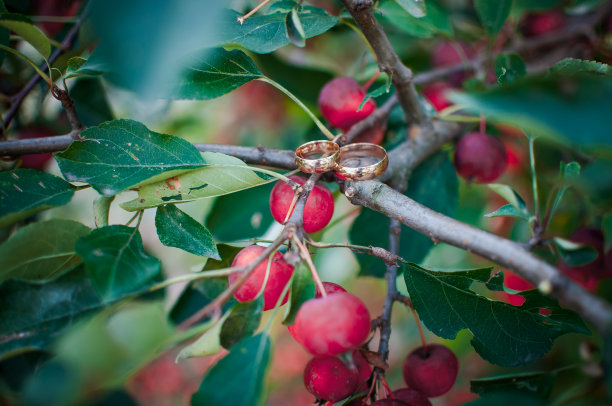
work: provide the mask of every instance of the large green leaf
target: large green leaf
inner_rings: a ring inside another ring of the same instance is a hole
[[[310,270],[307,265],[300,261],[296,267],[293,278],[291,287],[291,291],[288,310],[283,320],[283,324],[287,325],[291,325],[295,322],[295,318],[300,307],[303,303],[315,297],[316,291],[316,287]]]
[[[263,404],[265,392],[264,387],[264,381],[267,368],[270,361],[271,346],[270,339],[266,334],[259,334],[245,339],[234,345],[228,355],[221,359],[205,376],[198,390],[191,399],[191,406],[217,405],[234,406],[257,406]]]
[[[103,195],[110,196],[129,188],[167,178],[184,171],[201,167],[206,163],[194,146],[181,138],[153,132],[141,123],[131,120],[122,119],[104,123],[96,127],[89,128],[81,133],[83,140],[72,143],[66,151],[56,155],[61,171],[68,180],[87,182]]]
[[[252,187],[268,181],[260,176],[242,161],[236,158],[220,153],[206,152],[202,154],[207,163],[204,168],[187,172],[162,181],[145,185],[138,189],[138,198],[121,204],[125,210],[132,211],[158,206],[169,203],[177,203],[224,195]]]
[[[501,392],[489,393],[478,399],[465,404],[464,406],[489,406],[493,405],[498,406],[514,406],[518,405],[525,406],[550,406],[550,403],[528,394],[524,393],[503,391]]]
[[[64,180],[56,176],[32,169],[17,169],[12,171],[0,172],[0,228],[5,227],[34,213],[53,207],[64,205],[70,201],[74,193],[74,187]]]
[[[221,344],[224,348],[229,349],[241,340],[254,334],[260,323],[263,310],[263,295],[258,298],[249,302],[243,303],[238,303],[231,311],[228,318],[224,321],[220,333],[220,340]]]
[[[0,16],[0,26],[4,27],[16,33],[29,43],[46,59],[49,57],[51,51],[50,42],[46,35],[30,20],[26,17],[20,14],[6,13],[2,13]]]
[[[556,372],[527,372],[525,373],[512,374],[473,379],[470,383],[471,391],[482,396],[488,393],[503,392],[523,392],[537,397],[543,399],[547,399],[552,391],[556,377]]]
[[[456,172],[446,152],[439,152],[426,160],[416,168],[411,177],[406,194],[418,202],[439,212],[452,216],[456,208],[458,196],[458,182]],[[349,237],[352,244],[370,246],[388,247],[389,225],[389,219],[380,213],[364,208],[351,226]],[[399,254],[403,258],[417,263],[423,260],[434,243],[430,238],[402,225]],[[361,254],[357,256],[361,269],[361,275],[383,277],[387,268],[383,261],[370,255]]]
[[[227,51],[221,48],[214,48],[197,53],[188,59],[185,64],[185,68],[179,82],[170,95],[171,99],[196,99],[205,100],[215,98],[230,92],[236,88],[252,80],[263,76],[252,60],[240,50]]]
[[[75,221],[58,219],[54,219],[46,221],[33,223],[20,229],[7,241],[0,246],[0,283],[8,279],[16,279],[31,282],[43,283],[55,279],[80,264],[81,260],[74,251],[74,243],[81,237],[89,233],[89,228]]]
[[[412,264],[401,264],[405,268],[404,277],[413,305],[423,323],[435,334],[443,338],[454,339],[460,330],[467,329],[473,334],[472,344],[476,351],[486,360],[492,363],[504,366],[517,366],[532,363],[549,351],[554,340],[561,335],[574,332],[588,334],[589,331],[580,317],[571,311],[560,307],[558,303],[534,290],[520,293],[526,299],[522,306],[514,306],[504,302],[494,301],[471,290],[470,286],[475,282],[487,282],[487,275],[481,271],[439,272],[427,270]],[[550,309],[551,314],[547,316],[540,314],[540,308]],[[500,288],[498,283],[494,289]]]
[[[500,31],[509,15],[512,8],[513,0],[498,0],[494,1],[486,0],[474,0],[474,5],[477,14],[481,22],[491,36],[495,36]]]
[[[208,230],[194,219],[177,208],[173,205],[165,205],[158,208],[155,219],[155,223],[158,235],[163,245],[179,248],[194,254],[210,258],[221,259],[218,252],[216,245],[212,236]]]
[[[83,124],[88,127],[95,126],[107,121],[113,120],[114,116],[106,96],[106,93],[100,78],[84,77],[77,80],[75,84],[70,89],[70,96],[74,102],[78,116]]]
[[[395,0],[401,7],[414,17],[419,18],[426,16],[426,5],[424,0]]]
[[[387,21],[396,28],[412,36],[420,38],[430,38],[439,34],[450,36],[453,32],[448,17],[448,13],[444,10],[433,0],[427,0],[427,15],[423,17],[417,18],[409,13],[393,1],[386,1],[382,2],[378,9],[382,12],[380,15],[383,20]]]
[[[161,271],[161,265],[159,260],[146,254],[143,249],[142,240],[137,228],[133,228],[121,225],[113,225],[93,230],[90,234],[77,240],[75,247],[77,254],[83,258],[95,287],[105,299],[112,300],[125,294],[139,290],[147,285]]]
[[[595,76],[575,75],[571,77],[559,77],[537,78],[519,81],[489,91],[468,93],[452,93],[450,97],[455,103],[464,105],[477,114],[483,114],[491,121],[511,124],[521,128],[531,135],[542,135],[559,138],[580,144],[597,143],[612,144],[612,131],[608,119],[608,112],[612,110],[612,78],[604,76]],[[588,131],[584,128],[588,122]]]

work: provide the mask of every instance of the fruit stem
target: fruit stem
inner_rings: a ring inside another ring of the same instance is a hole
[[[268,83],[275,87],[286,95],[291,99],[308,114],[313,121],[321,131],[329,140],[333,140],[335,137],[330,131],[306,106],[306,105],[288,90],[278,83],[271,79],[266,77],[262,77],[257,79],[259,80]]]
[[[292,213],[299,198],[299,195],[296,189],[296,194],[295,192],[291,202],[285,218],[283,222],[283,224],[286,224],[289,219],[290,218]]]
[[[365,93],[366,91],[367,93],[368,88],[375,82],[380,75],[382,73],[379,71],[378,71],[372,75],[372,76],[362,87]]]
[[[428,347],[422,326],[418,316],[414,308],[414,307],[411,306],[410,308],[416,322],[419,332],[422,343],[424,348],[427,353],[428,351]]]
[[[250,12],[243,16],[238,17],[237,20],[242,25],[245,21],[268,3],[271,1],[269,0],[263,0],[262,2],[250,11]]]
[[[305,245],[295,236],[292,239],[295,243],[301,253],[302,258],[306,261],[311,271],[313,279],[318,289],[321,293],[322,297],[326,297],[327,295],[323,284],[321,280],[315,267],[309,252]]]
[[[528,136],[529,146],[529,157],[531,173],[532,183],[532,187],[534,203],[534,210],[536,221],[535,227],[536,229],[540,221],[539,198],[535,163],[534,144],[534,137]]]

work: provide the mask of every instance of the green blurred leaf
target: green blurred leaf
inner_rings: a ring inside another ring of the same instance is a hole
[[[516,217],[521,218],[525,220],[529,220],[529,216],[526,214],[517,210],[513,205],[509,204],[501,207],[495,211],[484,215],[486,217]]]
[[[231,351],[214,366],[205,376],[197,392],[191,397],[191,406],[215,405],[236,406],[257,406],[263,404],[265,393],[265,376],[270,360],[271,347],[270,338],[265,334],[259,334],[243,340],[232,347]]]
[[[474,0],[474,5],[477,14],[482,24],[488,32],[491,37],[496,36],[503,26],[507,19],[512,8],[513,0],[498,0],[494,1],[486,0]]]
[[[46,221],[33,223],[20,229],[7,241],[0,246],[0,283],[10,279],[15,279],[35,283],[45,283],[57,278],[80,264],[81,260],[75,252],[74,245],[77,240],[90,232],[89,228],[75,221],[58,219],[54,219]]]
[[[488,185],[489,188],[498,194],[511,204],[512,206],[516,208],[518,212],[528,215],[528,213],[525,202],[518,192],[511,187],[507,185],[499,184],[495,184],[493,183]]]
[[[561,238],[555,237],[553,240],[557,248],[557,250],[564,262],[573,267],[585,265],[594,261],[598,257],[598,253],[596,249],[589,245],[585,245]]]
[[[470,287],[473,282],[482,281],[482,270],[474,278],[469,271],[453,272],[438,272],[427,270],[412,264],[401,264],[405,268],[404,277],[413,305],[419,316],[428,329],[439,336],[448,339],[454,339],[460,330],[468,329],[473,336],[471,343],[482,358],[494,364],[505,366],[517,366],[532,363],[549,351],[554,340],[561,335],[574,332],[589,334],[584,322],[575,313],[560,307],[556,301],[542,295],[536,290],[521,292],[526,300],[522,306],[514,306],[504,302],[493,301],[474,292]],[[547,308],[551,310],[549,317],[539,313],[539,308]]]
[[[233,307],[228,317],[223,323],[220,333],[220,341],[222,346],[227,349],[232,347],[241,340],[245,338],[253,335],[259,326],[263,310],[263,294],[256,299],[245,303],[239,303]]]
[[[519,16],[523,13],[527,11],[537,11],[546,10],[558,6],[563,0],[514,0],[513,14]]]
[[[441,151],[431,156],[417,167],[412,174],[405,194],[418,202],[439,212],[452,216],[456,208],[458,197],[458,182],[455,169],[448,156],[447,152]],[[388,247],[389,221],[387,217],[372,210],[364,208],[353,223],[349,233],[349,239],[352,244],[358,245]],[[430,238],[402,225],[399,255],[403,258],[416,262],[422,261],[427,255],[434,243]],[[370,255],[358,254],[357,258],[360,265],[360,275],[384,277],[386,267],[383,261]]]
[[[10,43],[10,30],[7,29],[3,27],[0,27],[0,45],[2,45],[8,47]],[[7,10],[2,0],[0,0],[0,14],[8,13],[7,12]],[[1,66],[4,60],[6,53],[6,51],[2,50],[0,50],[0,66]]]
[[[290,42],[296,46],[303,48],[305,44],[306,35],[299,16],[297,8],[293,8],[290,13],[287,14],[285,20],[285,26],[288,38]]]
[[[177,356],[176,361],[194,357],[202,357],[216,354],[220,352],[222,347],[221,346],[220,335],[222,326],[224,322],[230,314],[229,310],[219,319],[213,319],[207,322],[207,330],[195,341],[183,347]]]
[[[416,18],[420,18],[426,16],[426,5],[424,0],[395,0],[400,6],[412,16]]]
[[[94,219],[96,227],[100,228],[109,225],[108,221],[109,217],[110,207],[114,200],[115,196],[105,197],[107,196],[102,196],[95,200],[93,204],[94,208]]]
[[[193,254],[210,258],[221,259],[218,252],[215,242],[211,234],[205,227],[173,205],[165,205],[158,208],[156,213],[155,222],[157,233],[162,243],[167,246],[174,247],[184,250]]]
[[[104,122],[113,120],[114,116],[106,96],[106,91],[103,86],[100,78],[81,77],[70,87],[70,96],[74,102],[78,117],[85,126],[90,127],[99,125]]]
[[[475,379],[471,380],[470,385],[471,392],[481,395],[498,392],[523,392],[532,395],[541,399],[547,399],[551,393],[555,382],[556,376],[556,372],[527,372],[525,373],[519,373],[502,375]]]
[[[599,74],[608,76],[612,76],[612,68],[609,66],[603,63],[595,61],[582,60],[573,58],[565,58],[557,63],[549,69],[549,73],[555,75],[564,75],[569,76],[580,73],[586,73]]]
[[[252,60],[240,50],[227,51],[221,48],[206,49],[191,56],[185,64],[185,68],[178,84],[174,88],[170,96],[173,99],[191,99],[206,100],[221,96],[252,80],[263,76]]]
[[[105,62],[99,60],[99,53],[94,51],[87,59],[79,56],[70,58],[67,62],[66,74],[64,79],[67,79],[81,77],[96,77],[108,73],[109,68],[103,63]]]
[[[73,142],[67,150],[55,155],[60,168],[67,180],[87,182],[103,196],[110,196],[129,188],[171,177],[187,170],[202,167],[206,163],[193,145],[178,137],[153,132],[139,122],[122,119],[104,123],[96,127],[89,128],[81,133],[83,140]]]
[[[190,171],[156,183],[150,183],[138,189],[138,198],[121,204],[122,208],[129,211],[134,211],[146,208],[154,207],[169,203],[177,203],[224,195],[259,185],[268,181],[259,175],[241,160],[221,153],[206,152],[202,154],[206,162],[206,167]]]
[[[612,213],[608,213],[603,216],[602,223],[602,229],[604,236],[604,253],[607,253],[612,247]]]
[[[0,228],[5,227],[17,221],[28,217],[36,212],[50,208],[64,205],[70,201],[74,193],[74,187],[61,178],[38,170],[22,168],[10,171],[0,172]]]
[[[495,393],[490,393],[485,395],[481,398],[465,404],[465,406],[489,406],[493,405],[498,406],[514,406],[518,405],[525,406],[549,406],[550,403],[533,396],[524,393],[514,392],[497,392]]]
[[[45,59],[49,58],[51,51],[50,42],[46,35],[29,19],[23,15],[11,13],[2,13],[0,16],[0,26],[4,27],[14,32],[34,47]]]
[[[549,218],[553,217],[567,189],[570,187],[571,183],[567,183],[574,180],[580,176],[581,168],[580,164],[573,161],[566,164],[563,162],[560,163],[560,171],[558,185],[559,183],[562,185],[557,192],[550,211]]]
[[[450,93],[450,99],[455,103],[464,105],[475,114],[484,114],[489,121],[511,124],[522,129],[529,134],[546,136],[579,144],[603,143],[608,144],[612,143],[612,128],[609,124],[607,112],[612,111],[612,78],[604,76],[595,76],[575,75],[571,77],[554,77],[525,79],[489,91],[468,93]],[[584,123],[588,123],[589,130],[585,131]]]
[[[513,53],[501,53],[495,59],[495,73],[497,77],[497,82],[501,84],[511,83],[526,75],[526,66],[520,55]]]
[[[315,297],[316,291],[316,287],[310,270],[304,262],[301,262],[296,265],[292,282],[288,309],[283,320],[283,325],[291,325],[295,322],[295,318],[300,307],[306,301]]]
[[[95,287],[106,300],[111,300],[141,289],[147,285],[161,271],[161,265],[159,260],[146,254],[143,249],[142,240],[137,228],[133,228],[121,225],[113,225],[93,230],[89,235],[81,238],[76,242],[75,247],[77,254],[81,256],[86,265]]]
[[[383,1],[378,8],[381,12],[381,18],[388,22],[396,28],[412,36],[420,38],[430,38],[436,35],[453,36],[453,30],[448,18],[448,14],[438,3],[433,0],[427,0],[427,15],[420,18],[415,17],[406,11],[400,6],[393,1]]]

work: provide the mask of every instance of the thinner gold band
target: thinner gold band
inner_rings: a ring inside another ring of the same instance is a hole
[[[322,173],[334,170],[339,153],[339,147],[337,143],[330,141],[323,140],[319,141],[312,141],[299,146],[295,153],[295,160],[298,167],[302,172],[309,173]],[[315,155],[323,155],[318,158],[308,158]]]

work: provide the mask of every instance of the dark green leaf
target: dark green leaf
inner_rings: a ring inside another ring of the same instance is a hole
[[[395,0],[399,5],[411,15],[416,18],[420,18],[426,16],[426,3],[422,0]]]
[[[513,14],[519,15],[527,11],[539,11],[549,9],[558,6],[563,0],[514,0]]]
[[[525,406],[549,406],[549,403],[536,397],[524,393],[510,392],[498,392],[496,393],[491,393],[486,395],[481,398],[465,404],[465,406],[489,406],[493,405],[498,406],[514,406],[518,405]]]
[[[296,267],[292,281],[290,298],[288,311],[283,320],[283,325],[291,325],[295,322],[295,318],[300,307],[306,301],[315,297],[316,292],[316,288],[310,269],[301,261]]]
[[[274,221],[269,208],[269,200],[270,194],[273,184],[267,184],[259,187],[247,189],[236,193],[218,197],[215,201],[211,210],[207,217],[206,224],[216,238],[221,241],[233,241],[262,236],[272,223]],[[246,206],[244,202],[250,202]]]
[[[485,0],[474,0],[474,5],[477,14],[481,22],[491,37],[496,36],[504,24],[509,15],[512,8],[513,0],[499,0],[495,1]]]
[[[520,55],[513,53],[502,53],[497,56],[495,60],[495,73],[497,77],[497,82],[501,84],[510,83],[526,75],[526,66]]]
[[[0,26],[4,27],[14,32],[30,44],[46,59],[48,59],[51,51],[50,42],[46,35],[30,20],[26,17],[20,14],[6,13],[2,13],[0,16]]]
[[[101,228],[109,225],[108,219],[109,219],[110,206],[114,200],[115,196],[106,197],[102,196],[95,200],[93,204],[94,208],[94,219],[96,227]]]
[[[101,78],[94,78],[84,77],[77,80],[70,89],[70,95],[75,104],[77,114],[83,124],[89,127],[96,126],[104,122],[113,120],[114,116],[106,96],[106,92],[102,85]]]
[[[548,70],[552,74],[557,74],[569,76],[580,73],[589,73],[610,76],[612,75],[612,68],[609,66],[603,63],[595,61],[582,60],[573,58],[565,58],[557,63]]]
[[[579,177],[581,170],[581,166],[576,162],[571,162],[566,164],[562,162],[560,164],[560,172],[558,184],[562,185],[557,192],[550,211],[549,218],[552,218],[558,207],[566,191],[571,185],[574,180]]]
[[[585,245],[557,237],[556,236],[553,240],[557,248],[559,254],[565,263],[573,267],[583,266],[594,261],[598,257],[598,253],[596,249],[589,245]]]
[[[504,366],[516,366],[532,363],[549,351],[555,338],[566,333],[576,332],[588,334],[588,330],[578,315],[568,310],[561,308],[556,301],[542,295],[536,290],[520,293],[527,299],[521,307],[502,302],[493,301],[470,290],[469,285],[475,281],[482,281],[482,270],[473,278],[469,272],[439,272],[429,271],[412,264],[401,264],[405,267],[404,278],[414,307],[424,324],[435,334],[447,339],[454,339],[460,330],[467,329],[473,334],[472,344],[476,351],[486,360],[492,363]],[[548,317],[539,313],[539,308],[547,308],[552,311]]]
[[[470,387],[471,391],[482,396],[489,393],[500,392],[523,392],[537,397],[541,399],[547,399],[551,392],[555,382],[556,377],[556,373],[552,372],[527,372],[525,373],[511,374],[475,379],[471,380]]]
[[[426,160],[416,168],[410,179],[406,195],[426,206],[450,216],[454,214],[458,197],[458,182],[456,172],[446,152],[439,152]],[[369,209],[363,209],[351,227],[349,238],[352,244],[358,245],[388,247],[389,221],[387,217]],[[425,258],[433,243],[430,238],[406,227],[402,226],[399,255],[411,261],[420,262]],[[360,253],[357,257],[361,269],[360,274],[379,277],[383,277],[386,270],[384,262],[378,258]]]
[[[10,32],[11,31],[6,28],[2,27],[0,27],[0,45],[4,45],[4,46],[8,47],[10,42]],[[7,13],[7,10],[2,0],[0,0],[0,13],[5,14],[3,13]],[[2,50],[0,50],[0,65],[1,67],[3,61],[6,54],[6,51]]]
[[[203,256],[209,258],[221,259],[218,252],[213,237],[207,229],[195,220],[177,208],[173,205],[166,205],[158,208],[155,219],[155,223],[158,235],[162,244],[184,250],[193,254]]]
[[[606,112],[612,111],[612,78],[603,76],[594,76],[576,75],[572,77],[557,77],[526,79],[488,91],[469,93],[451,93],[450,99],[455,103],[464,105],[477,114],[483,114],[491,121],[512,124],[533,135],[541,135],[582,144],[603,143],[608,144],[612,143],[612,132]],[[584,131],[584,123],[589,123],[589,131]]]
[[[46,221],[33,223],[20,229],[7,241],[0,246],[0,283],[9,279],[16,279],[36,283],[44,283],[57,278],[81,263],[81,259],[77,256],[74,250],[74,244],[81,237],[89,233],[89,228],[75,221],[58,219],[53,219]]]
[[[108,73],[109,69],[101,59],[98,52],[93,52],[88,59],[80,57],[73,57],[68,60],[65,79],[68,79],[78,77],[93,77],[100,76],[106,73]]]
[[[129,211],[134,211],[146,208],[154,207],[169,203],[183,202],[224,195],[262,184],[268,181],[239,159],[219,153],[207,152],[201,154],[206,161],[206,166],[201,169],[190,171],[156,183],[149,183],[138,189],[138,198],[121,204],[122,208]]]
[[[223,323],[220,333],[220,341],[222,346],[227,349],[232,347],[241,340],[245,338],[253,335],[259,326],[263,310],[263,295],[255,300],[244,303],[239,303],[232,309],[228,318]]]
[[[138,229],[120,225],[114,225],[96,229],[86,236],[77,241],[75,247],[77,254],[83,258],[96,289],[107,300],[111,300],[132,292],[139,290],[147,285],[161,271],[161,265],[159,260],[146,254],[143,249],[142,242]]]
[[[292,44],[299,47],[304,47],[306,38],[305,34],[304,29],[300,20],[298,12],[296,8],[293,8],[290,13],[287,14],[285,20],[285,26],[287,34],[287,37]]]
[[[608,213],[603,216],[602,223],[602,229],[604,236],[604,252],[607,252],[612,249],[612,213]]]
[[[252,60],[240,50],[227,51],[221,48],[206,50],[193,55],[185,62],[185,68],[178,84],[171,93],[170,98],[175,99],[193,99],[206,100],[221,96],[252,80],[263,76]]]
[[[74,187],[61,178],[44,172],[31,169],[17,169],[10,171],[0,172],[0,228],[5,227],[17,221],[28,217],[36,212],[68,203],[74,194]]]
[[[528,220],[529,216],[519,211],[512,205],[508,204],[501,207],[495,211],[484,215],[486,217],[516,217]]]
[[[430,38],[439,34],[449,36],[454,34],[448,17],[448,13],[443,9],[433,0],[427,0],[427,14],[425,17],[417,18],[407,12],[401,7],[393,1],[388,1],[382,2],[379,8],[381,12],[381,18],[387,21],[396,28],[412,36],[422,38]]]
[[[511,187],[507,185],[499,184],[489,184],[488,187],[509,202],[512,206],[516,208],[518,212],[528,215],[525,202],[518,192]]]
[[[270,338],[264,334],[259,334],[243,340],[232,347],[231,351],[214,366],[205,376],[198,390],[191,399],[191,406],[217,405],[234,406],[257,406],[263,404],[265,393],[265,375],[270,359],[271,347]]]
[[[86,130],[81,133],[82,141],[73,142],[67,150],[55,156],[62,172],[69,180],[86,182],[90,184],[100,193],[105,196],[110,196],[129,188],[171,177],[184,171],[201,167],[206,163],[195,147],[181,138],[153,132],[139,122],[128,120],[114,120]]]

